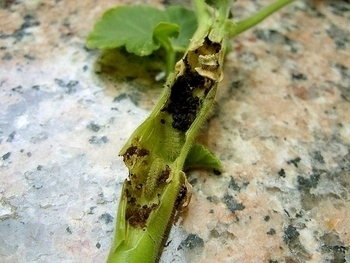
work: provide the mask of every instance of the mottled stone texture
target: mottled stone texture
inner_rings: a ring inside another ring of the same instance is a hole
[[[188,173],[194,192],[188,212],[173,230],[161,262],[228,262],[350,262],[350,209],[349,205],[350,155],[350,1],[331,0],[325,1],[299,0],[274,15],[258,26],[233,40],[233,50],[227,56],[224,80],[221,84],[214,108],[198,140],[206,144],[223,162],[225,170],[221,175],[208,171]],[[117,4],[145,3],[160,7],[176,1],[113,1],[25,0],[19,1],[2,1],[0,5],[0,57],[1,61],[0,80],[0,262],[105,262],[113,234],[115,213],[119,198],[121,183],[128,174],[117,152],[135,128],[147,115],[161,91],[161,82],[154,81],[158,68],[116,51],[113,56],[86,49],[84,45],[87,34],[104,10]],[[273,0],[237,1],[232,10],[234,17],[241,19],[253,13]]]

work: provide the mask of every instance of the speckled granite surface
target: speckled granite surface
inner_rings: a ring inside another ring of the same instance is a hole
[[[195,188],[189,211],[173,230],[161,262],[350,262],[350,205],[349,201],[350,165],[350,1],[300,0],[279,12],[254,29],[236,38],[233,50],[227,57],[225,75],[218,95],[215,109],[198,139],[208,145],[223,162],[226,171],[219,176],[209,172],[199,171],[187,175]],[[0,262],[104,262],[112,239],[115,213],[122,181],[128,173],[117,153],[136,126],[147,116],[160,92],[161,83],[142,76],[142,69],[137,72],[124,71],[121,77],[115,78],[116,65],[104,65],[98,52],[84,49],[85,39],[93,24],[105,9],[121,3],[127,4],[147,1],[121,1],[93,0],[79,1],[41,0],[7,1],[0,2],[0,223]],[[239,18],[245,17],[271,1],[241,1],[235,4],[234,15]],[[146,3],[161,7],[161,1],[148,1]]]

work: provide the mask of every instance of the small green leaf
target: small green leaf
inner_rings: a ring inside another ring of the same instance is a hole
[[[211,151],[202,145],[198,144],[194,144],[191,148],[189,153],[187,156],[185,163],[185,169],[200,168],[210,168],[215,169],[220,171],[222,170],[222,166],[220,160],[217,158],[215,156]]]
[[[179,34],[180,28],[177,24],[166,22],[161,22],[154,28],[153,33],[155,41],[158,43],[165,49],[166,53],[166,69],[168,74],[173,70],[175,63],[176,53],[172,45],[171,40],[172,37],[177,37]]]
[[[187,47],[192,36],[197,28],[197,20],[195,12],[184,8],[179,6],[171,6],[165,10],[167,15],[170,22],[179,25],[180,29],[180,33],[178,37],[171,39],[172,44],[174,49],[177,50],[184,51]]]
[[[142,56],[148,55],[159,48],[159,44],[154,41],[153,36],[153,30],[158,23],[167,21],[166,13],[153,7],[147,6],[120,6],[115,8],[107,10],[104,14],[101,20],[96,23],[93,30],[88,37],[87,44],[87,48],[102,48],[100,49],[115,48],[125,46],[127,51]]]
[[[157,24],[153,31],[153,35],[154,37],[157,41],[155,42],[159,42],[162,46],[166,46],[171,45],[170,40],[171,37],[178,37],[180,31],[180,27],[177,24],[165,22],[159,22],[161,23]]]

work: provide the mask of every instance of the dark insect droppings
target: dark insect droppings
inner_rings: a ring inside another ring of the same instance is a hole
[[[149,151],[146,149],[141,148],[140,150],[137,146],[130,146],[126,151],[124,155],[123,153],[124,161],[130,159],[131,156],[135,155],[139,157],[143,157],[149,155]]]
[[[182,202],[185,198],[187,193],[187,187],[184,185],[182,185],[179,191],[178,197],[177,198],[175,202],[175,208],[178,210],[180,210],[181,206],[180,208]]]
[[[131,226],[135,227],[139,227],[143,228],[146,227],[146,223],[149,216],[152,211],[157,208],[158,204],[153,204],[150,206],[144,205],[141,207],[140,205],[127,208],[125,217]]]
[[[182,132],[186,132],[190,127],[194,120],[196,119],[198,110],[201,105],[201,100],[197,96],[193,96],[193,89],[200,87],[204,87],[205,78],[201,76],[196,72],[192,72],[188,67],[183,75],[179,76],[171,89],[170,102],[165,110],[167,110],[171,114],[173,119],[172,126],[176,129]]]

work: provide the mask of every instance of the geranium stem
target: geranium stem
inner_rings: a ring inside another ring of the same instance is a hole
[[[239,34],[249,29],[259,23],[266,18],[279,9],[290,3],[294,1],[295,0],[279,0],[264,8],[257,13],[252,16],[237,23],[233,30],[230,32],[230,36],[234,36]]]

